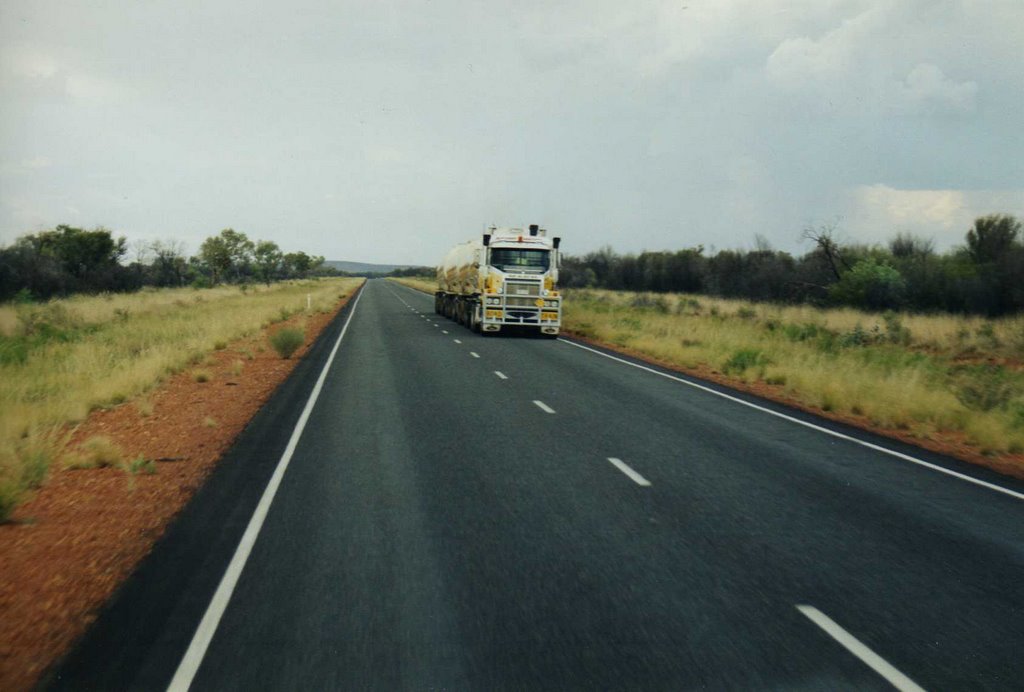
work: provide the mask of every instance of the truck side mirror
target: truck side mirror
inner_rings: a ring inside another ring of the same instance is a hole
[[[553,240],[553,248],[558,249],[560,245],[561,238],[559,237],[554,237]]]
[[[491,239],[491,235],[489,234],[483,234],[483,245],[488,248]]]

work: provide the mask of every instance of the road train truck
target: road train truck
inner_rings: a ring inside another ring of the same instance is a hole
[[[533,223],[527,229],[491,227],[478,239],[459,244],[451,249],[437,270],[438,287],[435,296],[435,312],[446,316],[477,332],[492,333],[512,328],[536,331],[551,339],[558,335],[561,322],[561,296],[557,289],[560,237],[549,237],[546,230]]]

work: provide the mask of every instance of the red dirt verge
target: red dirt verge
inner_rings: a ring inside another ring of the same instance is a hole
[[[252,417],[290,373],[322,331],[348,301],[346,297],[332,313],[294,318],[211,354],[205,363],[175,375],[140,400],[105,410],[96,410],[71,432],[70,451],[94,436],[106,437],[121,449],[125,462],[141,457],[154,462],[155,473],[132,473],[117,467],[71,470],[54,467],[46,484],[29,500],[16,509],[10,522],[0,525],[0,691],[27,690],[84,633],[104,603],[150,549]],[[268,333],[305,319],[305,344],[289,359],[283,361],[269,345]],[[208,381],[196,382],[195,368],[209,373]]]

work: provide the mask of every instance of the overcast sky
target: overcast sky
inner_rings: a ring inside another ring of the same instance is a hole
[[[487,225],[541,224],[563,238],[566,252],[585,253],[606,244],[630,252],[688,247],[750,248],[757,233],[778,248],[803,253],[802,228],[832,223],[848,241],[883,242],[902,230],[934,239],[939,249],[960,243],[975,216],[999,211],[1024,217],[1024,0],[679,0],[672,2],[379,2],[250,2],[3,0],[0,4],[0,243],[59,224],[109,228],[131,240],[180,239],[192,253],[203,239],[227,227],[330,259],[434,265],[452,244],[473,237]]]

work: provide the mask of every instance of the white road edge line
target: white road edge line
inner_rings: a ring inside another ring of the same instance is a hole
[[[470,352],[470,355],[475,358],[480,358],[480,356],[478,353],[474,352]]]
[[[186,692],[191,685],[215,633],[258,536],[283,477],[322,389],[328,372],[350,324],[362,294],[361,290],[354,302],[347,318],[310,395],[283,453],[265,489],[236,550],[174,675],[167,689],[171,692]]]
[[[556,412],[543,402],[538,400],[534,400],[533,403],[539,408],[543,411],[550,414],[554,414]]]
[[[640,486],[647,487],[651,486],[650,482],[620,459],[609,457],[608,460],[610,462],[623,473]]]
[[[559,341],[604,357],[692,387],[765,413],[858,445],[898,458],[959,479],[1015,498],[1024,501],[1024,494],[984,481],[866,441],[832,430],[744,400],[702,385],[635,363],[565,339],[560,337]]]
[[[797,609],[810,620],[854,655],[902,692],[925,692],[922,688],[878,655],[822,612],[812,606],[806,605],[796,605]]]
[[[503,380],[507,380],[508,378],[506,375],[499,371],[494,371],[494,374],[499,378]]]

